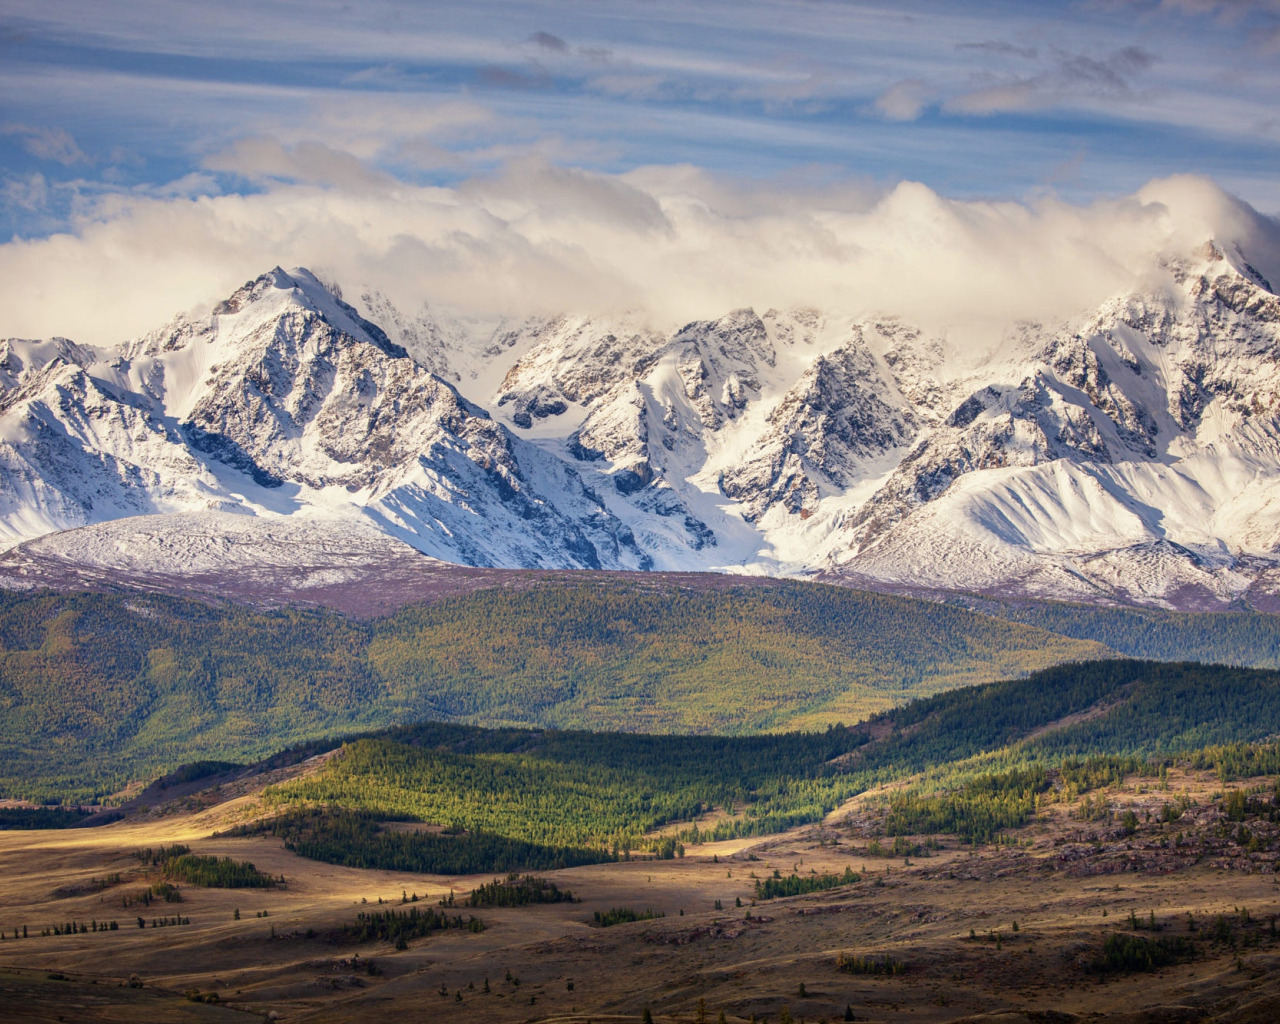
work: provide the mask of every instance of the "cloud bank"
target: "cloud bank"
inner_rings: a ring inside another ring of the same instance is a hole
[[[1051,199],[1033,203],[957,201],[909,181],[882,192],[857,183],[820,187],[734,184],[689,167],[652,167],[614,176],[526,160],[447,189],[362,180],[359,190],[286,182],[252,195],[109,199],[71,233],[0,246],[0,336],[65,336],[107,345],[146,332],[179,311],[210,304],[273,265],[306,265],[338,281],[349,295],[372,283],[405,309],[424,302],[465,314],[514,316],[559,311],[644,310],[663,325],[720,314],[738,306],[815,307],[839,312],[899,315],[980,339],[1018,319],[1042,319],[1084,310],[1151,273],[1157,253],[1194,248],[1209,237],[1243,246],[1260,270],[1280,276],[1280,226],[1201,178],[1157,180],[1131,197],[1078,206]],[[305,153],[270,151],[271,161],[302,160]]]

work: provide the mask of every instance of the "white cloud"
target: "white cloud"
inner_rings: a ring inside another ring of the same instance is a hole
[[[7,179],[0,188],[0,197],[3,197],[3,201],[30,212],[42,210],[48,203],[50,191],[48,183],[42,174],[36,172],[24,177],[16,177]]]
[[[73,233],[0,246],[0,336],[61,334],[89,342],[112,343],[154,327],[178,311],[220,299],[245,280],[277,264],[321,267],[354,295],[363,283],[376,283],[406,307],[425,301],[467,312],[520,314],[561,310],[646,309],[663,324],[719,314],[737,306],[816,306],[836,311],[896,314],[988,341],[1014,319],[1049,317],[1087,308],[1150,272],[1153,254],[1171,245],[1192,247],[1210,236],[1241,240],[1267,275],[1280,270],[1280,229],[1202,179],[1172,179],[1152,184],[1133,197],[1079,207],[1048,199],[1035,203],[951,201],[914,182],[876,193],[859,183],[818,188],[734,185],[689,167],[648,168],[620,177],[563,169],[527,159],[497,175],[449,189],[405,186],[357,191],[302,184],[277,185],[257,195],[169,198],[114,195]]]
[[[539,152],[561,161],[617,169],[652,161],[691,161],[733,173],[760,174],[819,163],[893,180],[911,176],[977,194],[1023,196],[1044,182],[1061,149],[1087,148],[1090,173],[1077,191],[1115,194],[1149,175],[1194,168],[1234,184],[1263,179],[1251,198],[1268,203],[1275,188],[1263,180],[1277,150],[1273,97],[1280,92],[1280,64],[1259,55],[1280,43],[1268,0],[1152,0],[1039,5],[807,3],[781,8],[776,0],[618,0],[614,3],[549,5],[526,0],[348,3],[344,0],[221,0],[216,6],[189,0],[9,0],[5,23],[21,38],[0,68],[0,87],[14,122],[71,127],[102,168],[114,147],[140,157],[125,175],[103,170],[104,183],[161,181],[216,165],[289,182],[375,187],[376,172],[418,180],[438,170],[451,180],[487,169],[512,154]],[[52,135],[30,143],[71,160],[77,152]],[[1039,121],[974,115],[1034,110]],[[221,188],[244,187],[223,175]],[[52,183],[59,169],[40,167]]]
[[[876,109],[885,117],[891,120],[913,121],[921,114],[929,99],[928,86],[918,78],[897,83],[880,95],[875,102]]]
[[[205,159],[204,166],[210,170],[234,173],[253,181],[283,180],[301,183],[337,186],[351,190],[383,189],[394,185],[394,179],[365,165],[352,154],[313,140],[303,141],[287,148],[277,139],[257,137],[238,140],[229,148]]]

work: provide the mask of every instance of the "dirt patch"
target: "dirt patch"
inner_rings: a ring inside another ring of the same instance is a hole
[[[1089,708],[1046,724],[1025,735],[1024,740],[1033,740],[1049,733],[1100,718],[1125,702],[1133,688],[1133,683],[1122,687],[1114,697],[1097,703]]]

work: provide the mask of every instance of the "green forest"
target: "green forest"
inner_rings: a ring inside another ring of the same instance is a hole
[[[1188,661],[1280,669],[1280,616],[1246,611],[1176,613],[1155,608],[1113,607],[1045,601],[1002,602],[990,599],[958,599],[957,604],[1006,620],[1032,626],[1060,635],[1100,642],[1120,654],[1131,657],[1158,660]]]
[[[923,693],[1023,674],[1056,663],[1107,654],[1102,646],[957,608],[815,584],[767,582],[707,592],[602,578],[600,582],[544,583],[516,591],[494,589],[405,609],[368,623],[317,610],[263,610],[136,593],[0,595],[0,796],[85,802],[202,759],[253,762],[294,744],[428,719],[479,724],[644,731],[742,734],[854,721]]]
[[[493,589],[413,607],[364,623],[319,610],[267,610],[127,592],[104,594],[0,594],[0,796],[69,803],[91,801],[180,768],[166,783],[175,786],[231,762],[252,763],[295,744],[327,745],[423,720],[494,727],[750,736],[787,730],[815,732],[890,710],[901,720],[913,699],[1121,652],[1270,666],[1280,650],[1280,618],[1249,613],[1202,615],[1042,604],[1008,606],[986,601],[984,611],[795,581],[760,581],[704,592],[670,583],[603,577],[595,581],[545,582],[517,590]],[[1218,684],[1189,697],[1194,714],[1166,707],[1164,744],[1187,747]],[[770,826],[824,803],[813,795],[804,811],[757,798]],[[1129,749],[1125,723],[1107,718],[1099,748]],[[1003,698],[970,695],[959,699],[987,702],[973,718],[1004,722]],[[498,770],[489,763],[452,764],[461,777]],[[1225,743],[1240,738],[1224,727],[1203,743]],[[616,822],[602,832],[634,829]]]
[[[819,732],[734,736],[651,735],[479,728],[437,722],[354,740],[316,773],[264,791],[280,816],[254,828],[276,831],[299,853],[339,863],[448,873],[527,870],[639,855],[674,856],[678,843],[771,833],[820,819],[850,797],[880,783],[923,773],[922,779],[893,798],[885,826],[889,835],[951,833],[973,842],[988,842],[1026,822],[1051,783],[1076,796],[1136,773],[1156,776],[1171,758],[1228,772],[1242,765],[1272,765],[1280,756],[1268,738],[1280,731],[1280,672],[1129,660],[1054,667],[1026,678],[953,691],[914,701],[854,727],[833,726]],[[380,827],[387,820],[422,823],[431,830]],[[655,832],[677,822],[677,834]]]
[[[180,880],[198,886],[216,888],[271,888],[279,884],[278,880],[257,870],[253,864],[224,857],[194,854],[182,843],[152,848],[136,851],[135,856],[143,865],[159,869],[164,878]],[[170,892],[162,892],[166,899],[170,898]]]
[[[537,844],[508,835],[450,830],[449,834],[422,830],[400,831],[384,828],[385,814],[328,805],[293,807],[271,819],[229,830],[228,835],[270,834],[282,838],[287,849],[312,859],[352,867],[438,874],[463,874],[509,871],[515,868],[544,871],[609,861],[616,858],[603,848]]]
[[[570,891],[561,889],[553,882],[540,876],[511,874],[505,879],[495,879],[472,890],[464,904],[470,907],[512,907],[543,903],[574,902],[574,897]],[[453,906],[452,895],[445,905]]]

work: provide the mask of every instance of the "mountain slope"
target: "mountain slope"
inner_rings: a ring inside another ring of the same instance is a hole
[[[266,802],[286,811],[260,828],[284,836],[298,851],[321,860],[426,871],[467,870],[445,861],[476,849],[429,833],[415,844],[412,833],[397,832],[380,842],[373,826],[378,819],[415,820],[547,845],[656,849],[662,826],[698,818],[710,807],[723,813],[679,833],[690,842],[770,833],[821,819],[850,797],[880,784],[928,771],[912,790],[895,786],[887,802],[899,821],[914,820],[916,827],[885,827],[890,835],[960,831],[966,838],[988,840],[1035,817],[1037,791],[1046,805],[1058,794],[1105,788],[1137,773],[1159,788],[1166,756],[1203,765],[1255,757],[1274,764],[1275,744],[1244,747],[1273,735],[1280,722],[1280,674],[1255,670],[1131,661],[1087,663],[918,701],[854,727],[750,737],[667,736],[479,729],[429,723],[351,742],[313,773],[266,790]],[[926,814],[904,815],[924,794],[952,805],[951,827],[944,830]],[[860,810],[885,809],[883,795]],[[1052,765],[1060,791],[1046,776]],[[517,862],[486,869],[512,870]]]
[[[1133,289],[1066,320],[1020,324],[979,352],[905,322],[800,311],[738,312],[657,335],[626,321],[557,321],[525,332],[513,368],[491,397],[475,374],[476,399],[516,411],[512,429],[564,444],[570,455],[614,484],[596,488],[658,564],[743,565],[769,572],[819,571],[863,585],[936,591],[965,590],[1184,607],[1274,606],[1280,507],[1274,500],[1280,459],[1275,404],[1280,301],[1237,243],[1213,243],[1157,255]],[[652,529],[651,512],[660,508],[670,518],[705,525],[709,535]]]
[[[623,524],[612,518],[571,467],[518,438],[431,373],[303,270],[288,274],[278,268],[238,290],[205,320],[178,319],[115,354],[86,353],[77,364],[61,352],[37,366],[38,347],[8,342],[10,386],[0,407],[0,462],[11,485],[5,527],[15,538],[149,511],[236,510],[276,516],[311,509],[349,520],[369,518],[428,553],[459,562],[567,567],[645,567],[646,561]]]

